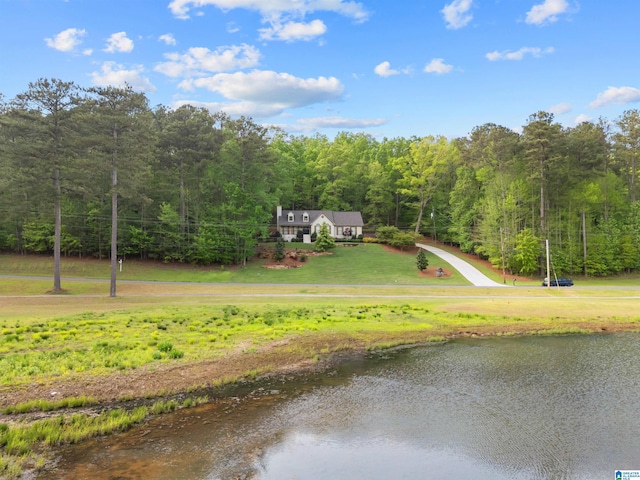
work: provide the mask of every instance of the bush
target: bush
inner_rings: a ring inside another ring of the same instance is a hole
[[[325,252],[335,247],[335,241],[329,234],[328,227],[324,222],[320,228],[320,232],[315,242],[315,250],[319,252]]]
[[[400,233],[397,227],[393,226],[386,226],[380,227],[376,230],[376,237],[380,243],[390,243],[393,237],[399,233]]]
[[[391,246],[402,249],[414,246],[416,241],[416,237],[417,237],[415,233],[408,233],[397,232],[387,243]]]

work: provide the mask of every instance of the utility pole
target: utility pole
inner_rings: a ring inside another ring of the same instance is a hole
[[[503,284],[506,284],[506,276],[505,263],[504,242],[505,240],[503,234],[503,229],[504,228],[500,227],[500,236],[501,252],[502,268],[503,280]]]
[[[549,243],[548,239],[545,240],[546,252],[546,262],[547,288],[550,288],[551,281],[550,276],[550,268],[549,247]]]
[[[433,221],[433,225],[434,241],[437,242],[436,225],[434,208],[432,207],[431,217]]]

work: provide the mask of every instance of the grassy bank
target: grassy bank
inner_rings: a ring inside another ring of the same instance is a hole
[[[12,308],[24,314],[0,321],[0,444],[2,448],[0,467],[9,476],[17,476],[21,466],[42,467],[45,452],[53,446],[128,428],[150,414],[165,411],[161,399],[146,407],[122,408],[133,400],[161,398],[182,392],[214,390],[223,384],[292,368],[299,369],[319,367],[335,352],[350,352],[445,340],[456,336],[532,334],[567,334],[640,329],[640,315],[635,315],[636,298],[517,297],[448,297],[428,299],[337,298],[297,298],[276,303],[251,301],[223,304],[209,303],[210,297],[145,297],[146,304],[125,303],[108,305],[104,298],[83,298],[84,313],[64,313],[71,296],[37,299],[57,302],[57,315],[49,303],[46,315],[27,315],[33,304],[13,304]],[[106,408],[111,412],[98,415],[73,412],[72,408],[90,405],[97,411]],[[35,411],[52,411],[47,419],[32,420]]]
[[[58,315],[52,313],[51,304],[43,307],[43,315],[27,315],[34,305],[12,305],[13,309],[24,313],[2,321],[0,327],[0,402],[4,412],[0,424],[0,471],[16,478],[22,468],[41,468],[51,447],[128,428],[154,413],[161,413],[163,398],[181,392],[215,390],[219,385],[286,369],[318,368],[331,354],[435,341],[463,335],[562,334],[640,329],[640,317],[631,314],[638,299],[604,298],[593,300],[569,298],[481,298],[397,299],[355,298],[325,299],[296,298],[294,302],[249,302],[222,304],[208,303],[209,297],[154,297],[143,304],[108,304],[104,298],[83,298],[84,313],[63,314],[73,296],[39,299],[57,302]],[[109,412],[98,415],[74,412],[70,407],[89,404]],[[159,398],[157,406],[123,408],[133,400]],[[53,412],[45,419],[35,420],[29,415],[42,410]]]
[[[196,398],[175,403],[173,395],[194,392],[214,393],[221,385],[266,374],[323,367],[335,352],[354,352],[475,335],[560,334],[640,330],[637,288],[544,289],[538,286],[498,289],[469,287],[455,275],[443,279],[418,277],[414,255],[386,252],[379,244],[337,249],[334,255],[310,258],[300,269],[268,270],[259,262],[235,271],[127,262],[120,278],[129,275],[128,281],[119,281],[117,298],[108,298],[108,263],[91,260],[86,262],[63,260],[64,275],[94,280],[64,280],[65,295],[50,295],[51,280],[34,278],[0,278],[0,476],[18,477],[21,467],[40,468],[50,447],[124,429],[153,414],[193,404]],[[51,276],[49,258],[0,256],[0,273]],[[430,256],[430,266],[447,266]],[[114,412],[98,415],[103,410]]]

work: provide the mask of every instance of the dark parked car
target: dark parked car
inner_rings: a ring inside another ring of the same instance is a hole
[[[558,286],[562,287],[567,286],[573,286],[573,281],[569,278],[564,278],[560,277],[562,278],[552,279],[550,285],[551,286]],[[542,286],[547,286],[548,279],[546,278],[542,281]]]

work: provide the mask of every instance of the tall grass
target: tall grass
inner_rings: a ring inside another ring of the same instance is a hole
[[[66,444],[74,444],[88,438],[124,431],[141,422],[149,415],[156,415],[199,405],[208,401],[208,397],[201,397],[193,398],[189,397],[181,404],[175,400],[157,401],[151,407],[143,406],[128,410],[122,408],[105,411],[97,415],[93,415],[77,413],[69,415],[60,415],[26,424],[18,423],[11,425],[0,423],[0,478],[18,478],[24,466],[28,464],[42,465],[43,461],[33,452],[44,448]]]
[[[0,411],[9,415],[14,414],[18,414],[36,411],[46,412],[63,409],[84,407],[98,404],[97,399],[83,395],[79,397],[71,397],[55,401],[51,401],[39,399],[18,404],[6,407]]]

